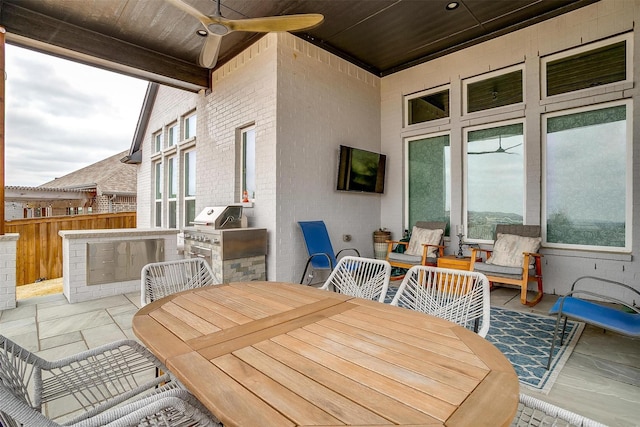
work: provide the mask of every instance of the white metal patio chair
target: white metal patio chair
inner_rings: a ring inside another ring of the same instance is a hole
[[[419,311],[445,319],[466,327],[473,325],[474,330],[482,337],[486,337],[490,324],[490,292],[488,279],[482,273],[425,266],[413,266],[406,274],[391,304],[402,307]]]
[[[48,425],[34,421],[42,419],[42,407],[46,404],[62,405],[73,417],[65,421],[69,425],[93,425],[89,420],[119,405],[152,393],[156,400],[164,396],[181,397],[185,392],[173,392],[169,395],[161,395],[163,391],[177,388],[163,364],[141,344],[132,340],[121,340],[54,361],[47,361],[6,338],[0,334],[0,419],[5,427],[17,425]],[[132,412],[151,402],[147,400],[131,408]],[[163,370],[164,374],[156,376],[156,369]],[[13,418],[17,423],[8,421]]]
[[[176,293],[185,290],[220,283],[222,282],[216,277],[208,263],[203,258],[190,258],[180,260],[151,263],[144,266],[141,272],[141,304],[142,306],[168,295]]]
[[[382,260],[350,256],[346,256],[340,259],[324,284],[320,289],[331,290],[348,295],[383,302],[386,296],[389,284],[391,271],[391,266],[386,260]]]
[[[510,427],[570,427],[606,427],[605,425],[580,415],[530,396],[521,393],[517,413]]]

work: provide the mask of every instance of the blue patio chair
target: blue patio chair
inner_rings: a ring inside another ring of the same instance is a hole
[[[334,267],[337,263],[337,259],[343,251],[350,250],[354,251],[360,257],[359,251],[354,248],[346,248],[341,250],[336,254],[334,251],[325,223],[322,221],[299,221],[298,223],[302,231],[309,258],[308,259],[302,276],[299,283],[302,284],[306,276],[310,265],[314,270],[327,270],[332,271]]]
[[[620,291],[638,295],[634,298],[628,298],[631,301],[640,299],[640,291],[625,284],[607,279],[591,276],[584,276],[577,279],[572,285],[570,292],[559,298],[550,310],[551,315],[557,314],[556,322],[547,368],[549,370],[554,349],[561,318],[564,317],[560,346],[563,342],[568,317],[569,318],[624,335],[636,338],[640,336],[640,310],[631,303],[590,290],[595,288],[593,281],[597,282],[599,289],[612,289],[612,285]],[[579,294],[589,297],[595,297],[598,301],[584,299],[577,296]],[[611,303],[621,306],[620,307],[612,306]],[[588,283],[593,284],[588,287]]]

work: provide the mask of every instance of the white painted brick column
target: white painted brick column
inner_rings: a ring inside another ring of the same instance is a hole
[[[16,255],[17,241],[20,235],[16,233],[0,235],[0,311],[3,310],[16,308]]]

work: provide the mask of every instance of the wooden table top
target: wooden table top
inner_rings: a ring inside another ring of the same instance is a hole
[[[268,282],[248,282],[218,285],[186,291],[163,298],[140,309],[133,319],[133,331],[140,339],[200,401],[228,427],[339,426],[345,425],[368,426],[392,425],[413,426],[508,426],[515,415],[519,396],[518,379],[511,364],[495,346],[471,331],[444,320],[406,309],[295,284]]]

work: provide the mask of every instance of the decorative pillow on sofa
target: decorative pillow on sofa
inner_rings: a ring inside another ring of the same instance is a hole
[[[541,245],[541,237],[524,237],[516,235],[498,233],[494,246],[492,256],[485,262],[488,264],[513,267],[523,267],[524,259],[523,252],[536,253]]]
[[[411,236],[408,247],[404,254],[418,256],[422,256],[423,252],[423,244],[439,245],[442,238],[443,230],[439,229],[427,229],[414,226],[412,230]],[[438,248],[434,247],[429,247],[428,250],[427,257],[436,257],[437,255]]]

